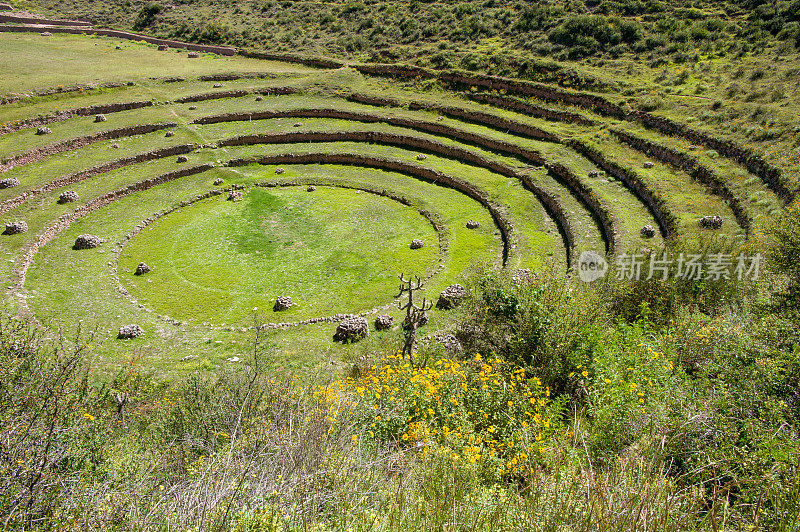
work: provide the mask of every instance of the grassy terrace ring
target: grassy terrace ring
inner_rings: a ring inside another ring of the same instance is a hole
[[[429,221],[415,210],[389,198],[351,189],[321,186],[309,195],[306,186],[284,186],[270,189],[256,188],[246,191],[239,202],[226,201],[224,194],[199,201],[162,217],[132,238],[119,255],[118,274],[122,285],[138,302],[158,313],[183,321],[201,323],[251,325],[254,307],[272,322],[291,322],[340,313],[362,312],[386,304],[394,293],[397,271],[410,267],[418,271],[431,270],[436,264],[437,246],[413,252],[406,243],[413,237],[431,242],[439,241],[436,231]],[[278,313],[271,312],[275,297],[289,295],[293,302],[291,309]],[[153,270],[146,276],[135,276],[139,262],[146,262]]]

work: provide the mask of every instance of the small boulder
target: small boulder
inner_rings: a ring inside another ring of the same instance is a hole
[[[276,168],[275,173],[279,175],[284,173],[286,171],[282,168]]]
[[[596,178],[599,177],[600,174],[598,170],[592,170],[588,172],[588,177],[592,178]]]
[[[16,178],[3,178],[5,179],[0,179],[0,189],[4,189],[14,187],[20,185],[20,181]]]
[[[150,272],[151,268],[145,263],[144,262],[140,262],[137,266],[135,271],[135,275],[140,276]]]
[[[190,110],[196,110],[198,106],[192,105],[187,108]]]
[[[88,234],[84,234],[77,237],[74,245],[74,249],[79,250],[96,248],[101,244],[102,240],[98,237],[94,235]]]
[[[312,192],[316,190],[316,187],[313,185],[309,185],[307,188],[307,192]]]
[[[650,224],[643,226],[640,231],[641,236],[644,238],[652,238],[656,235],[656,231]]]
[[[113,143],[111,146],[112,149],[119,149],[119,147],[120,147],[118,143]]]
[[[165,137],[171,137],[175,136],[175,132],[173,131],[168,131],[165,133]]]
[[[117,339],[130,339],[138,337],[142,335],[144,331],[138,324],[131,324],[127,325],[124,325],[119,328]]]
[[[478,222],[474,220],[470,220],[466,223],[466,227],[469,229],[475,229],[479,228],[480,225],[479,222]]]
[[[649,169],[654,167],[654,163],[649,161],[645,162],[644,162],[643,166],[645,169]]]
[[[273,308],[273,311],[277,312],[284,311],[289,309],[293,306],[293,302],[289,296],[280,296],[276,298]]]
[[[295,128],[302,127],[303,124],[299,122],[295,123],[294,122],[294,126]]]
[[[199,53],[195,52],[189,52],[188,54],[188,58],[199,58]]]
[[[460,305],[466,296],[466,290],[461,284],[453,284],[444,289],[440,294],[435,307],[439,309],[447,310],[452,309]]]
[[[224,86],[220,83],[215,83],[213,86],[213,88],[221,88]]]
[[[393,325],[393,317],[389,315],[378,315],[375,320],[375,328],[379,331],[386,330],[390,329]]]
[[[38,127],[36,131],[36,135],[47,135],[52,133],[51,129],[47,127],[43,126],[42,127]]]
[[[356,342],[368,336],[369,334],[369,328],[367,320],[363,317],[359,316],[353,316],[342,321],[337,327],[333,339],[338,342],[347,343]]]
[[[417,160],[425,160],[427,159],[427,155],[423,154],[418,154],[416,157]]]
[[[188,156],[184,155],[179,155],[177,158],[177,162],[180,163],[185,163],[189,161]]]
[[[40,35],[45,37],[49,37],[53,35],[51,32],[50,32],[44,31],[46,32],[41,32]]]
[[[95,117],[94,122],[98,123],[101,122],[105,122],[107,121],[107,117],[103,114],[96,114]]]
[[[78,194],[74,191],[65,191],[59,194],[58,204],[64,204],[77,201],[79,198]]]
[[[221,178],[216,178],[213,183],[216,186],[218,186],[224,183],[224,180]]]
[[[232,190],[228,195],[227,200],[230,201],[234,202],[240,200],[242,197],[242,192],[237,190]]]
[[[16,221],[6,224],[5,230],[3,234],[10,235],[24,233],[28,231],[28,224],[24,221]]]
[[[255,99],[256,102],[259,102],[263,101],[263,97],[261,96],[256,96]]]
[[[422,240],[418,239],[413,239],[410,245],[411,250],[412,249],[420,249],[424,247],[424,243]]]

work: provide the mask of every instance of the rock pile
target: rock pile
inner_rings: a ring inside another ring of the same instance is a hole
[[[107,117],[103,114],[96,114],[95,117],[94,122],[98,123],[107,121]]]
[[[644,238],[652,238],[656,235],[656,231],[650,224],[643,226],[640,231],[641,236]]]
[[[410,245],[411,250],[412,249],[420,249],[424,247],[424,243],[423,241],[418,239],[413,239]]]
[[[38,127],[36,131],[36,135],[44,135],[51,134],[52,132],[50,128],[46,127],[42,126],[44,127]]]
[[[286,171],[282,168],[276,168],[275,173],[279,175],[284,173]]]
[[[375,320],[375,328],[379,331],[386,330],[390,329],[393,325],[393,317],[389,315],[378,315]]]
[[[293,304],[291,298],[287,296],[279,296],[276,300],[273,307],[273,311],[278,312],[287,310],[291,308]]]
[[[65,191],[59,194],[58,204],[63,204],[77,201],[79,198],[78,194],[74,191]]]
[[[312,192],[316,190],[316,187],[313,185],[309,185],[307,188],[307,192]]]
[[[152,270],[151,269],[146,263],[142,262],[137,265],[137,267],[135,271],[135,275],[140,276],[150,272]]]
[[[469,229],[476,229],[480,226],[479,222],[478,222],[474,220],[470,220],[466,223],[466,227]]]
[[[188,157],[185,155],[179,155],[177,158],[177,162],[180,163],[184,163],[188,162]]]
[[[518,284],[526,283],[530,283],[533,277],[531,270],[527,268],[523,268],[517,270],[512,277],[513,281]]]
[[[189,52],[188,54],[188,58],[199,58],[199,54],[196,52]]]
[[[420,160],[425,160],[427,159],[427,155],[423,154],[418,154],[416,157],[416,159],[422,161]]]
[[[168,131],[165,133],[165,137],[173,137],[175,135],[174,131]]]
[[[699,221],[699,225],[701,228],[714,229],[720,229],[723,224],[723,220],[721,216],[716,215],[712,216],[703,216]]]
[[[654,167],[654,163],[649,161],[646,162],[645,161],[643,166],[645,169],[649,169]]]
[[[466,296],[466,290],[461,284],[453,284],[444,289],[440,294],[436,304],[436,308],[445,310],[452,309],[460,305]]]
[[[232,190],[228,195],[227,200],[230,201],[234,202],[240,200],[242,197],[242,192],[237,190]]]
[[[263,97],[261,96],[256,96],[255,100],[256,102],[260,102],[263,101]]]
[[[10,235],[24,233],[28,231],[28,224],[24,221],[15,221],[7,224],[5,229],[4,234]]]
[[[219,186],[219,185],[223,184],[224,180],[221,178],[216,178],[213,183],[215,186]]]
[[[350,343],[358,341],[368,336],[369,334],[369,329],[367,320],[363,317],[359,316],[353,316],[342,321],[337,327],[333,339],[338,342],[346,343]]]
[[[9,188],[20,185],[20,181],[16,178],[5,178],[0,180],[0,189],[4,189]]]
[[[118,334],[118,339],[130,339],[138,337],[142,335],[144,331],[138,324],[128,324],[120,327]]]
[[[102,240],[98,237],[94,235],[88,234],[84,234],[77,237],[74,245],[74,249],[78,250],[95,248],[101,244]]]

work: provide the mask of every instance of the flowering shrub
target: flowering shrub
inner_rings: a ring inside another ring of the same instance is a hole
[[[498,358],[483,360],[480,354],[466,361],[440,359],[425,367],[416,367],[399,356],[388,356],[372,369],[357,377],[339,381],[333,385],[344,397],[356,418],[356,426],[364,426],[363,432],[352,436],[354,443],[379,439],[396,442],[405,448],[416,447],[423,453],[440,453],[454,460],[478,465],[487,476],[506,476],[523,475],[534,467],[538,456],[545,448],[560,406],[550,401],[550,389],[543,386],[538,377],[526,378],[525,370]]]

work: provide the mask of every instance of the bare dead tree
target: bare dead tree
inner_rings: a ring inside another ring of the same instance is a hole
[[[405,279],[403,273],[398,276],[401,282],[397,299],[404,294],[408,294],[408,298],[406,302],[398,302],[399,310],[406,310],[406,316],[403,323],[404,337],[404,341],[402,353],[403,357],[408,357],[412,364],[414,363],[413,354],[416,343],[416,332],[418,327],[427,323],[427,311],[433,307],[433,303],[428,303],[424,297],[419,307],[414,301],[414,293],[418,290],[422,288],[422,282],[419,276],[416,276],[412,279]]]

